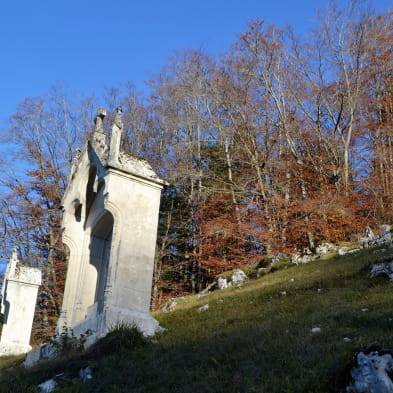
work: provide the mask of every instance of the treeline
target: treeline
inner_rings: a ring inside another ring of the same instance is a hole
[[[187,50],[172,57],[158,75],[148,83],[148,94],[139,93],[129,84],[107,89],[104,97],[80,97],[54,89],[45,97],[25,100],[11,119],[6,136],[7,147],[12,145],[18,173],[12,171],[9,157],[1,165],[2,200],[3,255],[11,253],[10,243],[17,245],[24,259],[44,267],[44,280],[40,310],[43,330],[59,312],[66,262],[61,247],[59,228],[60,212],[58,208],[75,147],[81,147],[91,131],[96,108],[103,104],[112,115],[116,106],[122,104],[126,131],[122,148],[134,155],[147,159],[158,173],[171,184],[163,191],[153,290],[153,308],[169,297],[202,289],[214,275],[228,269],[258,262],[265,253],[293,253],[306,247],[313,248],[321,242],[355,239],[367,225],[393,222],[393,19],[391,13],[377,15],[361,1],[352,1],[343,8],[329,2],[329,8],[320,13],[315,27],[306,38],[299,39],[290,27],[281,29],[260,20],[252,21],[224,56],[212,57],[200,50]]]

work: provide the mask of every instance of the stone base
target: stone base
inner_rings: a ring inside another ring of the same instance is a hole
[[[2,343],[0,346],[0,356],[5,356],[18,355],[27,353],[32,350],[32,347],[29,345],[20,344],[16,343]]]
[[[158,333],[165,331],[165,329],[161,327],[156,319],[152,317],[149,313],[145,313],[127,309],[112,306],[107,309],[106,314],[106,333],[119,325],[127,325],[131,326],[135,325],[145,336],[153,336]]]
[[[89,317],[81,321],[71,328],[69,333],[76,338],[80,338],[83,334],[86,340],[84,346],[87,348],[106,335],[110,331],[119,326],[125,325],[128,326],[135,326],[146,336],[152,336],[158,333],[162,333],[166,330],[159,326],[159,322],[148,313],[144,313],[112,306],[107,308],[102,314],[97,314],[91,313]],[[29,352],[23,365],[28,368],[44,360],[48,360],[57,356],[57,349],[50,344],[44,344],[41,347]],[[32,348],[31,348],[22,353],[27,352]]]
[[[35,349],[29,352],[28,353],[25,360],[23,364],[25,368],[29,368],[41,361],[52,359],[56,357],[58,353],[58,350],[54,346],[49,343],[46,343]]]

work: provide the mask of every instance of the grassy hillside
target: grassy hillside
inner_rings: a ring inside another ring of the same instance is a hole
[[[372,249],[280,270],[249,282],[242,287],[213,292],[204,297],[191,296],[180,300],[177,309],[170,313],[157,312],[153,314],[167,330],[165,334],[148,341],[131,332],[120,330],[86,353],[69,356],[27,370],[6,364],[16,359],[3,359],[0,383],[0,392],[36,392],[38,384],[58,374],[64,374],[58,378],[60,385],[56,392],[134,392],[154,393],[177,392],[181,393],[210,392],[236,393],[261,392],[320,393],[333,391],[337,374],[355,352],[371,344],[378,344],[384,347],[393,347],[393,284],[384,278],[370,278],[369,269],[371,264],[393,253],[393,248],[386,250]],[[80,369],[87,366],[92,369],[93,379],[83,383],[77,376]],[[198,313],[198,308],[209,303],[209,309]],[[320,332],[312,333],[312,328],[321,328]]]

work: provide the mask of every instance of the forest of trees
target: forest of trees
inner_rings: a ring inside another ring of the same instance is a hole
[[[314,30],[300,39],[290,27],[279,28],[260,20],[250,21],[247,30],[240,35],[225,55],[215,57],[194,48],[175,54],[156,77],[149,81],[146,92],[139,92],[129,83],[107,88],[104,96],[82,96],[55,87],[44,97],[26,98],[10,119],[9,127],[4,133],[3,142],[13,153],[0,158],[0,223],[3,230],[0,240],[2,256],[10,255],[13,247],[17,246],[23,262],[43,269],[44,283],[40,291],[35,332],[38,341],[54,326],[60,307],[66,271],[66,258],[61,245],[60,222],[61,216],[60,203],[75,149],[82,148],[93,127],[93,120],[98,106],[105,106],[109,114],[106,125],[108,130],[116,106],[123,105],[125,130],[122,148],[135,156],[147,159],[160,176],[169,182],[162,195],[152,301],[155,308],[169,297],[201,290],[216,275],[225,270],[259,262],[265,254],[292,254],[306,247],[313,249],[323,241],[355,240],[366,227],[393,222],[393,16],[388,12],[378,15],[361,1],[356,0],[340,8],[332,2],[318,16]]]

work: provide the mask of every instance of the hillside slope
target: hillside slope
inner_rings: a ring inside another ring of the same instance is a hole
[[[173,392],[186,393],[205,392],[240,393],[263,392],[320,393],[334,391],[338,373],[355,352],[371,344],[378,344],[383,347],[393,347],[393,284],[384,278],[370,278],[370,264],[393,255],[393,248],[387,249],[366,249],[359,252],[280,270],[249,282],[240,288],[235,287],[210,293],[204,297],[191,296],[179,300],[177,308],[171,313],[156,312],[154,315],[167,330],[162,336],[149,340],[118,334],[96,346],[86,353],[68,356],[27,370],[17,367],[5,370],[8,360],[4,360],[0,381],[0,392],[39,392],[36,385],[60,373],[57,392],[131,392],[158,393]],[[77,376],[80,369],[88,366],[92,369],[93,379],[83,382]],[[206,304],[210,307],[203,312],[197,309]],[[312,332],[312,328],[320,328],[319,332]]]

